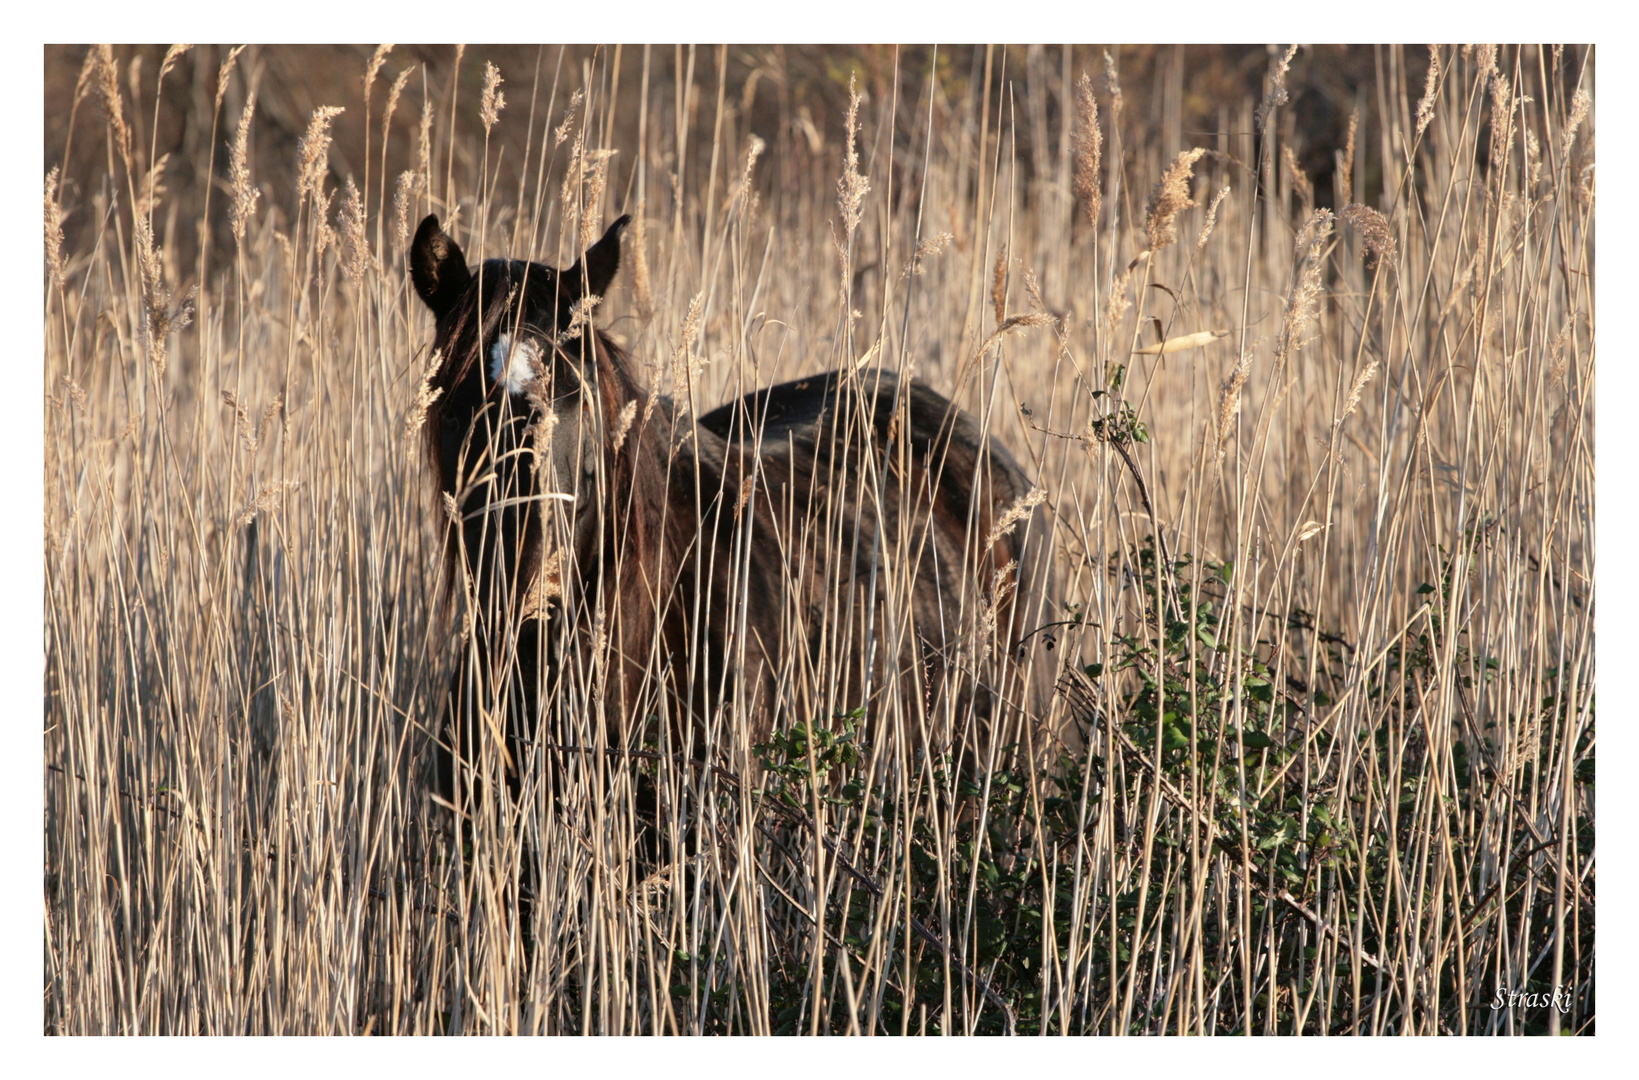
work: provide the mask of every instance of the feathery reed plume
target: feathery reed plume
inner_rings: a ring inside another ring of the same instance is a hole
[[[1359,204],[1349,204],[1339,213],[1343,220],[1360,235],[1363,245],[1361,255],[1367,269],[1375,269],[1381,260],[1393,258],[1397,250],[1396,240],[1384,215],[1377,209]]]
[[[1335,176],[1335,194],[1338,202],[1346,205],[1353,202],[1352,184],[1355,162],[1356,142],[1359,116],[1357,110],[1351,113],[1347,131],[1345,148],[1338,160]]]
[[[1129,263],[1120,277],[1113,282],[1108,294],[1104,315],[1107,334],[1112,334],[1131,305],[1128,293],[1134,273],[1139,266],[1147,262],[1150,253],[1146,250]]]
[[[384,146],[389,134],[391,121],[396,111],[403,90],[414,68],[407,67],[401,71],[390,86],[388,98],[383,112],[381,124],[382,139]]]
[[[167,50],[163,58],[160,70],[156,79],[156,93],[168,73],[172,70],[179,59],[193,48],[193,44],[172,44]]]
[[[1499,71],[1493,71],[1490,84],[1491,102],[1490,160],[1493,168],[1500,168],[1507,159],[1513,133],[1514,95],[1509,79]]]
[[[86,391],[71,377],[64,375],[62,379],[64,385],[76,410],[83,416],[87,414],[89,409],[89,400]]]
[[[45,256],[49,279],[52,286],[61,289],[63,285],[63,275],[61,249],[64,240],[62,226],[63,213],[55,195],[59,170],[55,165],[46,175],[44,186],[44,234]]]
[[[151,199],[157,204],[169,192],[164,183],[164,174],[171,155],[168,151],[160,157],[149,170],[147,176],[140,186],[141,190],[148,193]]]
[[[749,213],[754,197],[752,185],[753,172],[758,159],[766,147],[765,141],[755,134],[751,134],[748,138],[744,165],[739,184],[733,196],[739,198],[741,220],[744,221]]]
[[[338,212],[339,245],[341,268],[348,279],[357,287],[361,284],[372,263],[366,231],[366,216],[362,196],[350,175],[347,179],[345,197]]]
[[[424,101],[419,130],[417,165],[418,190],[422,191],[429,190],[431,182],[431,132],[433,120],[433,109],[431,101]]]
[[[1315,303],[1323,291],[1322,282],[1325,254],[1333,226],[1334,216],[1330,209],[1320,208],[1314,211],[1299,232],[1295,244],[1298,267],[1284,310],[1282,324],[1276,336],[1274,369],[1277,377],[1283,372],[1290,357],[1302,345],[1302,337],[1316,317]]]
[[[185,328],[192,320],[196,285],[179,301],[173,303],[172,293],[164,284],[163,257],[154,240],[150,217],[139,214],[134,224],[134,237],[145,317],[145,334],[149,359],[157,378],[163,378],[167,368],[166,341],[171,332]]]
[[[248,222],[254,213],[260,192],[253,187],[247,161],[249,128],[256,108],[256,95],[253,90],[247,97],[231,148],[229,176],[233,197],[230,215],[231,230],[236,242],[242,242]]]
[[[653,294],[646,248],[646,201],[640,198],[634,216],[631,239],[629,245],[633,258],[633,280],[635,300],[639,313],[646,319],[652,317],[654,310]]]
[[[1429,44],[1429,64],[1423,95],[1419,102],[1416,115],[1416,137],[1420,139],[1433,119],[1435,100],[1441,71],[1438,48],[1433,44]]]
[[[636,417],[637,403],[635,398],[628,401],[623,407],[617,418],[616,426],[611,441],[611,451],[618,453],[623,445]]]
[[[379,44],[372,54],[363,77],[363,99],[366,115],[368,114],[373,85],[387,56],[394,49],[394,44]]]
[[[230,50],[227,56],[219,68],[215,96],[215,108],[220,110],[225,95],[229,77],[236,64],[238,58],[247,46],[241,45]]]
[[[1563,380],[1569,365],[1569,354],[1567,348],[1573,323],[1567,319],[1562,329],[1551,342],[1548,353],[1549,361],[1548,365],[1549,379],[1556,383]]]
[[[344,107],[320,106],[313,111],[308,127],[298,146],[298,200],[311,197],[317,204],[321,199],[321,194],[328,165],[328,150],[331,140],[330,124],[335,117],[345,111]]]
[[[1342,413],[1339,419],[1339,424],[1355,411],[1359,404],[1364,389],[1378,370],[1378,362],[1374,359],[1361,371],[1352,384]]]
[[[567,138],[573,126],[575,114],[584,97],[584,90],[576,89],[573,93],[569,103],[565,110],[563,122],[554,132],[554,148],[561,145]]]
[[[859,126],[858,111],[862,98],[856,87],[856,77],[850,73],[849,92],[849,102],[846,115],[846,131],[844,171],[837,185],[839,205],[844,223],[844,239],[850,237],[859,224],[861,213],[860,209],[864,196],[871,190],[868,181],[858,170],[859,159],[857,145]]]
[[[571,305],[570,318],[564,330],[557,335],[557,340],[563,342],[575,337],[585,326],[591,323],[595,310],[602,303],[602,297],[594,295],[585,295],[578,299]]]
[[[441,354],[435,350],[429,359],[428,364],[418,385],[416,396],[406,416],[405,437],[406,444],[413,444],[415,438],[424,425],[429,407],[443,394],[443,388],[431,385],[441,363]]]
[[[266,438],[267,431],[280,416],[283,410],[283,395],[279,394],[264,408],[262,416],[257,426],[257,435],[259,441]]]
[[[95,47],[98,85],[102,105],[122,160],[129,174],[132,166],[131,149],[131,133],[123,114],[123,103],[118,81],[118,66],[113,57],[111,45],[103,44]]]
[[[691,350],[700,333],[705,294],[702,290],[690,300],[687,311],[680,341],[674,351],[671,364],[674,389],[680,393],[684,392],[697,367],[690,357]]]
[[[1181,211],[1199,204],[1191,197],[1189,189],[1195,162],[1207,152],[1205,148],[1194,148],[1180,153],[1167,168],[1152,190],[1146,209],[1146,224],[1147,250],[1153,252],[1176,241],[1175,219]]]
[[[1215,464],[1221,466],[1235,418],[1240,408],[1242,390],[1249,375],[1253,353],[1249,348],[1244,350],[1230,374],[1221,385],[1216,421],[1216,443]]]
[[[498,121],[499,113],[506,105],[504,94],[498,89],[503,80],[497,67],[492,62],[485,60],[484,81],[481,97],[481,117],[487,137],[493,127]]]
[[[1282,164],[1288,183],[1301,202],[1306,205],[1313,205],[1313,190],[1312,185],[1290,145],[1290,143],[1282,144]]]
[[[1034,309],[1039,312],[1046,312],[1046,306],[1043,298],[1039,281],[1030,266],[1024,266],[1025,288]]]
[[[1005,243],[1000,248],[993,270],[991,297],[997,324],[1006,321],[1006,278],[1008,249]]]
[[[1566,124],[1562,140],[1562,157],[1568,157],[1578,130],[1588,114],[1591,104],[1591,96],[1585,88],[1578,87],[1573,94],[1571,112]]]
[[[1231,191],[1230,185],[1225,185],[1214,196],[1205,214],[1203,225],[1196,242],[1197,251],[1203,250],[1216,226],[1219,206]]]
[[[223,403],[234,410],[236,431],[247,454],[254,454],[259,447],[258,433],[251,423],[248,411],[238,399],[234,391],[222,390],[221,395]]]
[[[261,513],[276,511],[285,493],[300,486],[300,481],[284,480],[277,480],[264,483],[255,495],[238,514],[236,518],[237,525],[241,527],[248,525]]]
[[[1100,181],[1102,136],[1098,121],[1098,110],[1089,76],[1084,71],[1077,83],[1075,125],[1072,138],[1074,166],[1073,193],[1082,204],[1089,221],[1096,230],[1101,214],[1101,185]]]
[[[418,188],[418,174],[411,170],[405,170],[400,173],[395,187],[394,202],[395,221],[394,228],[394,250],[401,253],[407,249],[410,232],[410,223],[411,203]]]
[[[997,520],[986,539],[983,549],[987,551],[995,545],[998,540],[1012,532],[1018,522],[1026,517],[1047,498],[1047,493],[1043,488],[1035,487],[1014,502]]]
[[[947,231],[943,231],[919,242],[912,256],[905,265],[900,276],[901,280],[911,276],[925,273],[924,260],[943,252],[953,240],[953,234]]]
[[[987,337],[974,356],[975,363],[997,342],[1002,338],[1023,329],[1039,326],[1055,324],[1055,320],[1051,314],[1044,312],[1033,312],[1025,314],[1008,317]]]
[[[1541,146],[1534,131],[1529,125],[1522,129],[1524,148],[1526,187],[1528,192],[1534,193],[1538,184],[1542,168]]]
[[[566,163],[560,196],[565,222],[574,221],[578,216],[581,205],[578,201],[582,183],[585,178],[586,161],[585,144],[585,126],[575,131],[574,139]]]
[[[1118,125],[1120,116],[1124,106],[1124,99],[1115,62],[1110,52],[1106,49],[1103,53],[1104,70],[1106,89],[1111,101],[1112,127]]]
[[[1474,62],[1476,66],[1476,78],[1479,84],[1484,84],[1492,72],[1496,70],[1497,47],[1492,44],[1485,44],[1477,45],[1471,44],[1462,46],[1463,55]]]
[[[580,250],[590,247],[599,237],[602,218],[602,207],[607,181],[608,162],[618,151],[611,149],[598,149],[585,154],[585,160],[590,166],[584,212],[581,218],[579,233]]]
[[[87,51],[77,78],[76,87],[73,100],[76,106],[93,90],[93,81],[100,71],[100,51],[99,47],[94,46]]]
[[[315,244],[315,254],[322,258],[326,251],[337,243],[338,237],[329,220],[331,206],[336,192],[322,190],[313,203],[312,222]]]
[[[1268,118],[1277,107],[1284,104],[1289,100],[1285,84],[1285,80],[1290,64],[1299,46],[1294,43],[1288,49],[1272,70],[1269,88],[1263,101],[1258,107],[1256,120],[1259,131],[1267,135],[1267,126]]]

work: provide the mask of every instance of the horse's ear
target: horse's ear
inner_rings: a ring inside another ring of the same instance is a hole
[[[601,239],[586,250],[580,264],[584,268],[586,292],[593,296],[602,296],[617,273],[620,262],[620,239],[623,232],[631,222],[631,215],[621,215],[607,230]]]
[[[411,246],[410,256],[411,274],[417,293],[436,316],[441,317],[451,310],[468,288],[471,278],[464,255],[455,240],[442,230],[437,215],[429,214],[420,225]]]

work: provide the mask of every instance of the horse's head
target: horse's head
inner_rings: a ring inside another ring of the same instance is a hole
[[[608,388],[598,372],[612,348],[590,325],[592,307],[612,282],[620,262],[620,235],[631,219],[624,215],[567,271],[520,260],[490,259],[473,272],[456,242],[431,214],[420,225],[410,251],[411,276],[417,292],[435,316],[438,366],[429,383],[436,396],[428,410],[427,436],[443,490],[455,499],[461,515],[469,568],[486,581],[498,569],[514,582],[529,575],[517,563],[540,549],[540,501],[552,499],[574,503],[588,499],[599,456],[591,451],[605,423]]]

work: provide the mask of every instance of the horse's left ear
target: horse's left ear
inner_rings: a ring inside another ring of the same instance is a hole
[[[453,308],[469,286],[471,278],[463,253],[455,240],[443,231],[436,215],[429,214],[422,222],[411,245],[410,258],[412,280],[418,294],[437,317],[441,318]]]
[[[586,290],[589,295],[601,297],[617,273],[620,262],[620,236],[632,220],[630,215],[621,215],[607,230],[601,239],[586,250],[580,264],[584,269]]]

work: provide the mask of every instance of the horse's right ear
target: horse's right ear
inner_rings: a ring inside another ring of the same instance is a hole
[[[430,213],[419,226],[410,250],[411,275],[417,292],[436,317],[441,317],[451,310],[467,289],[471,280],[464,255],[455,240],[443,231],[436,215]]]

